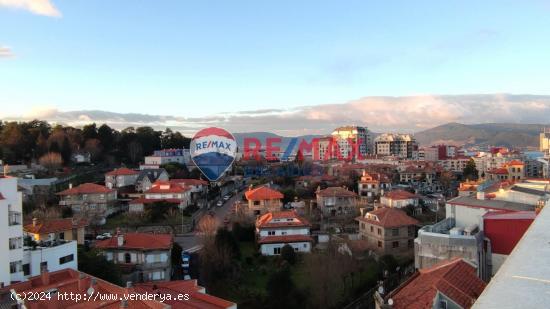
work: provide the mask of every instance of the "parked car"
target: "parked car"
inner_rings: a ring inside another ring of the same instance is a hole
[[[225,195],[223,198],[224,201],[228,201],[231,197],[230,195]]]
[[[219,207],[223,206],[224,202],[223,204],[223,200],[222,202],[221,200],[217,202],[216,206]]]
[[[97,241],[98,240],[102,240],[107,239],[112,237],[111,233],[107,233],[109,232],[105,233],[104,233],[96,236]]]

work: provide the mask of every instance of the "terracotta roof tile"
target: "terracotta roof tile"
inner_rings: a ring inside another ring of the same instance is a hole
[[[307,235],[282,235],[278,236],[268,236],[262,237],[258,240],[258,244],[282,243],[308,242],[313,242],[313,238]]]
[[[263,215],[257,220],[256,224],[257,228],[266,228],[289,227],[306,227],[310,226],[309,222],[305,219],[297,215],[295,211],[283,211],[279,212],[269,212]],[[287,221],[273,222],[272,219],[294,219],[294,221]]]
[[[124,167],[122,168],[114,169],[114,170],[107,173],[106,174],[106,175],[111,176],[115,176],[134,175],[138,175],[139,173],[138,171],[132,170]]]
[[[43,222],[38,221],[36,225],[32,223],[28,224],[24,226],[24,231],[28,233],[38,234],[42,234],[53,233],[71,230],[74,228],[84,227],[88,225],[87,220],[76,220],[73,225],[73,218],[65,218],[63,219],[48,219],[47,221]]]
[[[162,234],[140,233],[123,233],[124,240],[124,244],[119,247],[118,244],[118,238],[116,234],[111,238],[97,242],[95,246],[100,249],[112,249],[116,248],[133,249],[143,250],[166,249],[166,250],[171,248],[173,243],[173,238],[171,234]]]
[[[415,225],[419,224],[419,221],[409,216],[403,211],[399,209],[395,208],[387,207],[383,207],[377,209],[373,211],[368,212],[364,217],[357,217],[356,220],[361,222],[365,222],[381,226],[385,228],[399,227],[402,226]]]
[[[464,308],[470,308],[485,288],[486,283],[477,277],[476,269],[471,265],[459,258],[455,258],[437,264],[430,268],[421,270],[398,288],[390,293],[387,297],[392,299],[394,304],[393,309],[410,308],[431,308],[436,295],[438,291],[442,293]]]
[[[281,199],[284,197],[282,193],[278,191],[265,186],[262,186],[257,188],[246,191],[245,194],[246,199],[254,201],[263,200]]]
[[[337,196],[338,197],[357,197],[357,194],[354,192],[341,187],[328,187],[328,188],[321,190],[317,193],[318,196],[327,197]]]
[[[75,187],[56,193],[59,195],[68,195],[89,194],[110,193],[114,191],[116,191],[115,190],[107,188],[107,187],[99,185],[92,183],[85,183]]]
[[[418,198],[418,196],[414,194],[407,191],[401,190],[395,190],[385,193],[384,197],[394,200],[400,200],[409,199]]]

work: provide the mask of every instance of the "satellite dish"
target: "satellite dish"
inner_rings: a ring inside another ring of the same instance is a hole
[[[91,287],[87,289],[87,293],[89,296],[93,295],[93,294],[95,291],[93,287]]]
[[[393,306],[394,302],[392,298],[388,299],[388,305]]]

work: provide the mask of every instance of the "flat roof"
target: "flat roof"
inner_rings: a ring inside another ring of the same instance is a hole
[[[549,240],[550,236],[550,208],[545,206],[540,213],[493,278],[472,308],[476,309],[499,308],[547,308],[550,301],[550,250]]]
[[[535,205],[513,202],[505,201],[501,200],[491,199],[480,200],[475,197],[471,196],[460,196],[450,200],[446,203],[451,204],[467,206],[483,208],[488,208],[500,210],[523,211],[535,211]]]

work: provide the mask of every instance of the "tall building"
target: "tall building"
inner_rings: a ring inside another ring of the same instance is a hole
[[[335,144],[334,149],[330,153],[330,157],[335,159],[340,158],[356,160],[366,156],[369,152],[369,144],[371,144],[371,138],[368,130],[366,127],[354,126],[344,126],[335,129],[331,134],[331,139],[322,139],[319,144],[319,149],[320,159],[326,159],[327,149],[331,142]],[[339,149],[340,154],[339,156],[334,152]],[[357,151],[353,151],[355,147],[357,147]]]
[[[548,153],[550,152],[550,129],[544,127],[543,132],[542,131],[539,135],[539,150],[543,152]]]
[[[24,280],[23,267],[23,239],[22,216],[22,193],[17,191],[17,178],[6,176],[0,176],[0,247],[3,253],[0,256],[0,285],[8,285],[12,282]]]
[[[411,135],[405,134],[398,134],[384,133],[375,138],[374,143],[374,148],[375,154],[380,155],[391,155],[396,156],[400,158],[404,158],[411,159],[415,157],[418,152],[418,145],[415,139]]]

